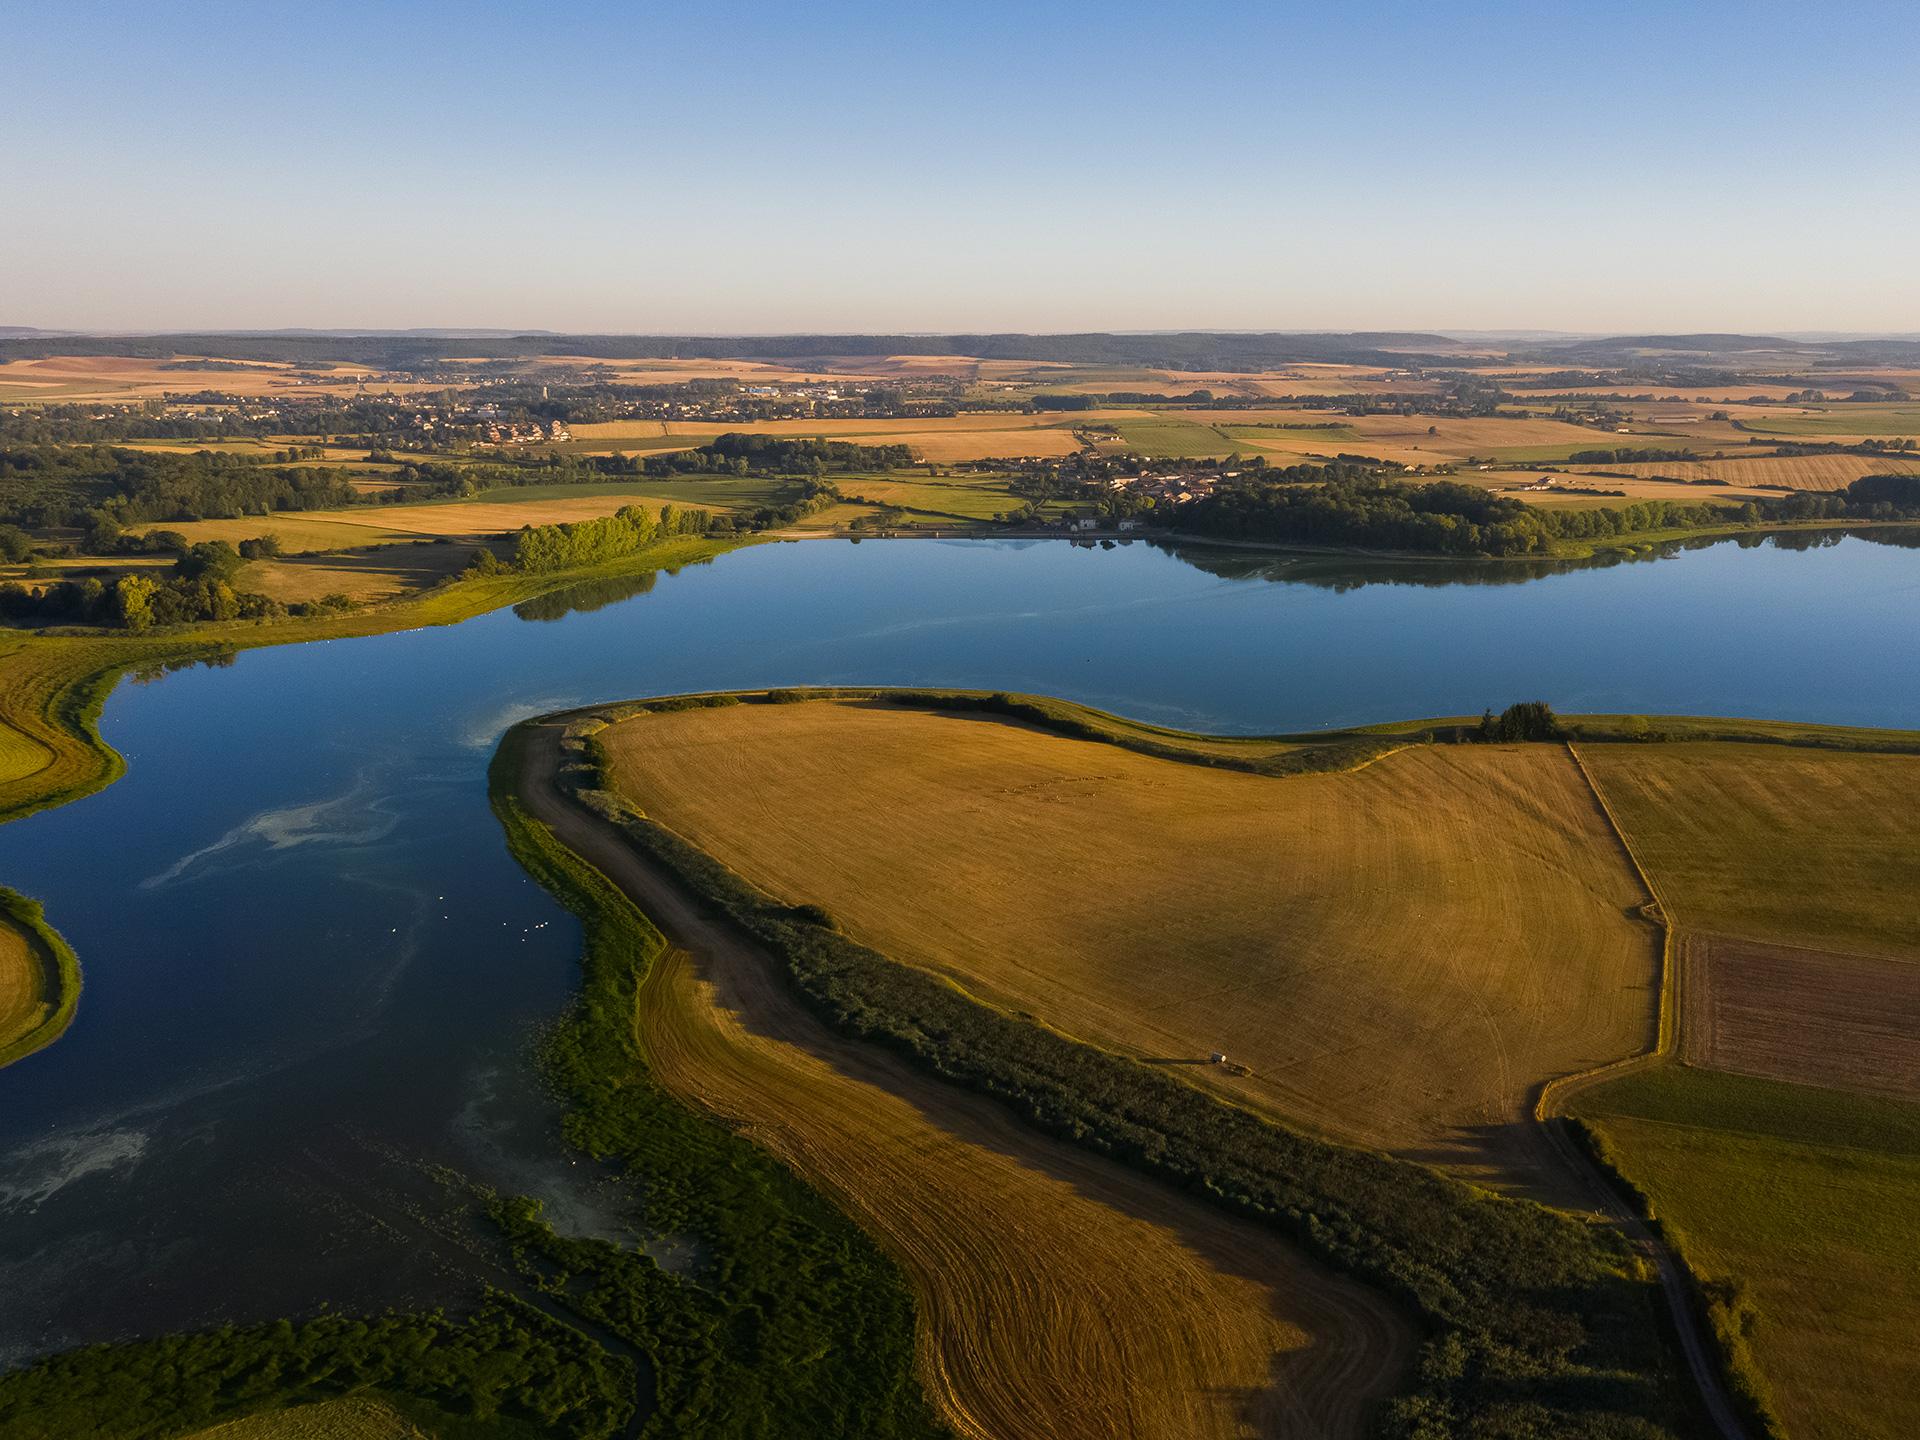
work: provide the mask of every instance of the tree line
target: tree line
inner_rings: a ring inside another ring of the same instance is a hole
[[[910,446],[896,444],[871,446],[836,440],[786,437],[731,431],[693,449],[645,457],[642,466],[645,474],[664,476],[697,473],[819,474],[829,470],[873,470],[897,468],[914,463]]]
[[[1312,485],[1239,484],[1186,504],[1157,503],[1142,511],[1151,522],[1213,537],[1468,556],[1550,555],[1564,540],[1587,540],[1660,531],[1815,520],[1920,519],[1920,476],[1864,476],[1839,492],[1801,493],[1734,506],[1652,500],[1616,507],[1570,510],[1540,508],[1473,486],[1439,481],[1417,486],[1378,476]]]

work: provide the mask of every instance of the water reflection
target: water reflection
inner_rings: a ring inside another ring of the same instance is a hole
[[[1196,570],[1231,580],[1255,579],[1320,588],[1342,593],[1375,585],[1399,585],[1434,588],[1525,585],[1551,576],[1657,562],[1724,545],[1745,551],[1766,548],[1799,553],[1835,547],[1850,538],[1896,548],[1920,548],[1920,527],[1798,530],[1730,537],[1697,537],[1663,540],[1575,559],[1487,559],[1347,556],[1305,551],[1283,552],[1186,541],[1148,541]]]

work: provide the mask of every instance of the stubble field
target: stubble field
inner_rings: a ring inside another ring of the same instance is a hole
[[[0,918],[0,1049],[39,1026],[49,1007],[51,999],[46,992],[46,970],[26,934],[4,918]]]
[[[1560,1180],[1525,1119],[1538,1082],[1635,1052],[1651,1042],[1657,946],[1634,907],[1645,898],[1577,769],[1562,749],[1542,747],[1429,747],[1398,752],[1356,773],[1271,779],[1212,770],[980,718],[823,701],[644,716],[607,732],[619,783],[646,811],[778,896],[824,905],[852,934],[895,958],[948,975],[984,998],[1091,1041],[1161,1064],[1336,1137],[1442,1160],[1481,1177],[1551,1194]]]
[[[383,1402],[366,1396],[351,1396],[248,1417],[199,1431],[187,1440],[431,1440],[430,1435]]]
[[[639,1000],[640,1036],[667,1087],[742,1126],[856,1217],[906,1269],[921,1303],[920,1369],[929,1393],[961,1436],[1003,1439],[1359,1436],[1370,1404],[1395,1383],[1410,1340],[1381,1299],[1312,1265],[1283,1241],[1113,1164],[1032,1134],[987,1100],[965,1096],[898,1063],[838,1040],[803,1011],[768,966],[676,954],[655,968]]]

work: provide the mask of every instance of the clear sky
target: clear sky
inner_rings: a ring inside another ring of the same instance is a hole
[[[1920,5],[1330,0],[1313,3],[838,3],[520,4],[0,0],[0,323],[64,327],[469,326],[659,332],[1217,328],[1554,328],[1592,330],[1920,330]]]

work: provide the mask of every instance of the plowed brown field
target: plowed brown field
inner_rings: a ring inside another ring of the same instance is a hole
[[[1684,941],[1687,972],[1681,1054],[1690,1063],[1713,1069],[1920,1100],[1920,977],[1909,962],[1705,936],[1688,936]]]

